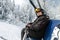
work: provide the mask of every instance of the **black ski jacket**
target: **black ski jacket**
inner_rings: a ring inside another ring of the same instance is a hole
[[[41,39],[44,35],[46,29],[50,21],[48,16],[44,15],[37,17],[37,19],[30,25],[32,26],[28,28],[29,36],[33,38],[37,38]]]

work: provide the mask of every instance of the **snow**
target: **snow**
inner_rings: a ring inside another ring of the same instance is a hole
[[[21,31],[23,27],[20,27],[3,22],[0,22],[0,40],[6,39],[6,40],[21,40]],[[24,24],[22,24],[23,26],[26,26]],[[20,24],[20,25],[22,25]],[[4,38],[2,39],[2,38]]]

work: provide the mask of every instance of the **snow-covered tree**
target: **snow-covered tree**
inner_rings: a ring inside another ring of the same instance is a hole
[[[20,23],[21,22],[26,24],[30,22],[33,22],[35,20],[36,16],[33,6],[30,4],[29,0],[0,0],[0,20],[3,21],[7,22],[11,24],[19,25]],[[60,15],[60,11],[58,10],[60,10],[60,6],[59,2],[60,2],[59,0],[55,1],[57,0],[39,0],[40,3],[42,8],[46,11],[46,14],[50,16],[50,19],[59,19]],[[34,2],[35,6],[37,6],[39,9],[39,6],[37,2],[37,0],[34,1],[32,0]]]

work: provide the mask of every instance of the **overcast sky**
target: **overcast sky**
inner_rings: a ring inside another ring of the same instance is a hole
[[[26,2],[25,1],[25,0],[14,0],[15,3],[17,5],[21,5]],[[13,1],[13,0],[10,0],[12,1]]]

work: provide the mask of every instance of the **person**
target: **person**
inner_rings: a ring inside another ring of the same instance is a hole
[[[26,26],[26,27],[28,30],[27,31],[29,32],[28,35],[30,38],[35,38],[41,40],[44,36],[45,31],[48,25],[50,20],[49,21],[49,16],[45,15],[43,9],[37,8],[35,10],[37,17],[35,21],[31,23],[28,23]],[[24,31],[21,33],[22,34]],[[24,30],[25,30],[25,29],[24,28]],[[23,33],[23,35],[24,35],[24,34]]]

